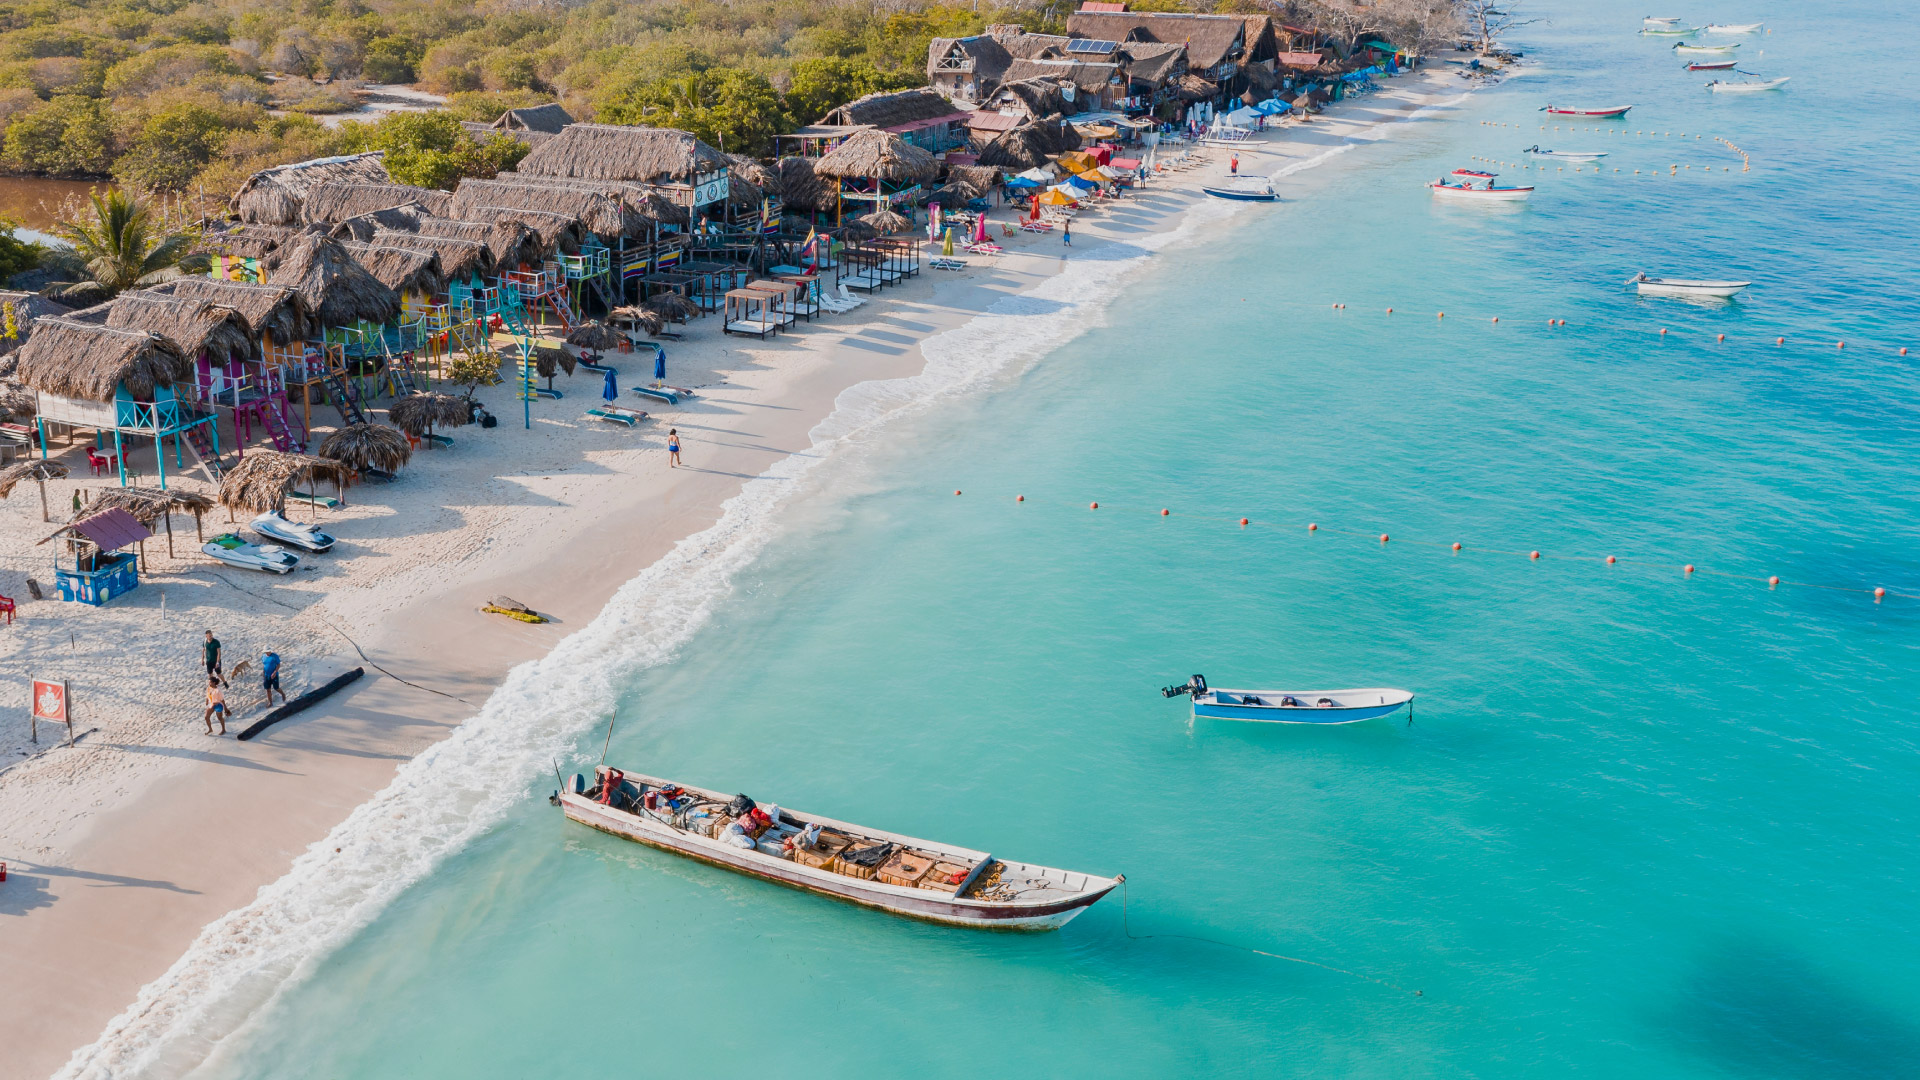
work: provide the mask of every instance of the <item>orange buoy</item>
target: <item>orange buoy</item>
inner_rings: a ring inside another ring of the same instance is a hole
[[[1440,312],[1436,314],[1438,319],[1444,319],[1444,312]]]
[[[958,488],[954,492],[954,496],[960,496],[962,493]]]
[[[1317,529],[1317,524],[1311,522],[1307,527],[1309,532],[1316,531]]]
[[[1905,347],[1901,347],[1898,354],[1904,356],[1908,354],[1908,349]]]
[[[1386,314],[1391,314],[1394,310],[1389,306],[1386,310]]]
[[[1684,568],[1684,573],[1691,574],[1695,572],[1695,568],[1693,564],[1687,564]]]
[[[1099,504],[1096,502],[1092,502],[1090,505],[1090,509],[1098,510]]]
[[[1160,516],[1169,516],[1170,512],[1167,508],[1163,508],[1160,513]]]
[[[1877,602],[1885,596],[1886,590],[1882,587],[1876,587],[1873,594]]]
[[[1726,334],[1722,333],[1718,335],[1716,341],[1720,342],[1724,342]]]
[[[1239,522],[1242,527],[1249,525],[1249,518],[1242,517]]]
[[[1777,576],[1770,576],[1768,580],[1770,587],[1776,587],[1780,582],[1780,578]]]
[[[1844,340],[1836,342],[1836,348],[1844,348]]]
[[[1550,327],[1555,326],[1556,324],[1556,320],[1550,318],[1547,322]]]
[[[1024,495],[1022,494],[1016,496],[1016,502],[1024,502]]]
[[[1606,564],[1612,565],[1616,563],[1616,557],[1610,555],[1606,557]]]
[[[1530,559],[1537,560],[1541,557],[1541,553],[1538,550],[1530,551]]]
[[[1784,345],[1784,337],[1776,337],[1776,345]]]
[[[1452,545],[1452,550],[1456,551],[1460,551],[1462,547],[1461,543],[1456,541]]]
[[[1491,319],[1492,323],[1498,323],[1500,318],[1496,316]]]
[[[1662,327],[1659,332],[1661,336],[1665,336],[1668,332],[1666,328]]]
[[[1380,535],[1380,543],[1387,543],[1389,540],[1389,535],[1384,533]]]

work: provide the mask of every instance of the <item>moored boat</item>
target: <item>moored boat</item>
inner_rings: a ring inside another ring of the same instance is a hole
[[[1705,84],[1709,90],[1716,93],[1745,93],[1766,91],[1777,89],[1788,81],[1791,77],[1779,77],[1770,80],[1738,81],[1715,80]]]
[[[607,833],[778,884],[907,917],[962,927],[1043,932],[1061,927],[1123,882],[1125,876],[1108,877],[1004,860],[988,853],[891,833],[779,807],[759,807],[751,799],[600,766],[591,787],[578,774],[552,799],[571,820]]]
[[[1615,117],[1622,116],[1635,106],[1629,105],[1596,108],[1559,107],[1548,105],[1541,110],[1551,115],[1560,115],[1594,117]]]
[[[1681,56],[1728,56],[1741,47],[1739,43],[1720,45],[1692,45],[1681,43],[1673,47],[1674,54]]]
[[[1645,36],[1668,36],[1672,37],[1689,36],[1699,33],[1704,28],[1697,26],[1690,27],[1668,26],[1646,26],[1639,33]]]
[[[1256,184],[1247,184],[1230,187],[1218,187],[1202,186],[1201,191],[1208,196],[1230,201],[1273,202],[1278,200],[1278,196],[1267,182],[1261,181]]]
[[[1526,200],[1535,190],[1533,186],[1495,186],[1496,174],[1472,170],[1456,169],[1452,174],[1427,185],[1436,197],[1465,202],[1509,202]],[[1473,186],[1477,180],[1482,186]]]
[[[1756,33],[1763,28],[1764,23],[1751,23],[1749,24],[1709,24],[1704,27],[1704,32],[1711,34],[1747,34]]]
[[[1729,298],[1751,285],[1751,281],[1736,281],[1701,279],[1681,279],[1657,278],[1641,273],[1627,283],[1637,286],[1639,294],[1646,295],[1705,298]]]
[[[1410,691],[1388,688],[1369,688],[1321,691],[1241,690],[1209,687],[1203,675],[1196,675],[1186,684],[1162,688],[1164,697],[1190,696],[1193,716],[1199,717],[1281,723],[1318,724],[1346,724],[1384,717],[1411,703],[1415,695]]]
[[[1654,17],[1650,16],[1643,18],[1643,25],[1652,28],[1674,26],[1678,25],[1682,20],[1678,17]]]
[[[1687,64],[1686,71],[1708,71],[1733,69],[1738,61],[1728,59],[1713,61],[1694,61]]]
[[[1550,158],[1569,161],[1592,161],[1607,156],[1607,152],[1580,152],[1551,150],[1543,149],[1536,144],[1523,152],[1532,156]]]

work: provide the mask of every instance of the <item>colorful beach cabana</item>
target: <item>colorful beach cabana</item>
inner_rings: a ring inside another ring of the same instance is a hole
[[[903,208],[910,210],[926,183],[937,175],[940,167],[934,155],[901,139],[898,135],[875,128],[866,128],[847,137],[812,165],[815,174],[838,183],[835,199],[836,223],[844,216],[846,203],[865,204],[868,211]]]

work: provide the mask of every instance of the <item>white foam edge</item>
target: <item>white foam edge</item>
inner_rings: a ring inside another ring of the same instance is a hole
[[[515,666],[474,717],[400,767],[393,781],[302,854],[282,877],[260,889],[253,901],[208,925],[180,958],[55,1075],[57,1080],[179,1076],[200,1066],[232,1036],[439,863],[503,819],[551,775],[551,759],[575,756],[581,736],[601,725],[616,701],[616,688],[644,668],[666,663],[709,619],[736,574],[752,562],[776,533],[776,517],[805,477],[847,444],[943,399],[984,390],[1100,322],[1100,311],[1154,252],[1222,214],[1220,204],[1197,203],[1168,231],[1076,251],[1065,267],[1027,292],[1002,298],[962,326],[923,341],[924,368],[917,376],[859,383],[838,395],[833,412],[811,430],[809,448],[781,459],[723,504],[721,518],[625,583],[590,624],[561,641],[546,657]]]

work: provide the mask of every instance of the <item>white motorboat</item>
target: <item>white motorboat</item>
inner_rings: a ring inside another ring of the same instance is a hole
[[[1702,298],[1729,298],[1751,285],[1751,281],[1729,281],[1723,280],[1655,278],[1641,273],[1627,283],[1637,286],[1640,295],[1668,296]]]
[[[1751,23],[1749,24],[1709,24],[1704,27],[1704,32],[1711,34],[1750,34],[1759,32],[1763,27],[1763,23]]]
[[[1690,27],[1668,26],[1646,26],[1639,33],[1645,36],[1666,36],[1673,37],[1690,36],[1698,33],[1704,28],[1698,26]]]
[[[1191,696],[1193,717],[1267,722],[1328,725],[1352,723],[1387,716],[1407,705],[1410,716],[1413,692],[1390,688],[1371,688],[1321,691],[1237,690],[1210,687],[1203,676],[1196,675],[1186,684],[1166,687],[1161,690],[1164,697]]]
[[[1460,202],[1510,202],[1526,200],[1535,190],[1533,186],[1495,186],[1496,174],[1473,170],[1457,169],[1450,175],[1427,185],[1436,197]],[[1481,186],[1474,186],[1477,181]]]
[[[1580,152],[1548,150],[1535,145],[1523,152],[1535,157],[1550,158],[1555,160],[1584,162],[1593,161],[1608,156],[1606,152]]]
[[[1777,89],[1788,81],[1791,77],[1781,77],[1768,80],[1734,81],[1715,80],[1705,84],[1709,90],[1716,93],[1750,93]]]
[[[1676,26],[1682,21],[1679,17],[1650,17],[1643,18],[1643,26],[1650,28],[1660,28]]]
[[[251,530],[270,540],[280,541],[311,552],[320,553],[328,551],[336,543],[335,538],[311,523],[303,523],[292,521],[277,513],[271,511],[259,515],[248,524]]]
[[[1678,56],[1724,56],[1729,55],[1742,46],[1738,43],[1722,45],[1690,45],[1682,43],[1674,45],[1673,52]]]
[[[247,542],[234,533],[220,534],[203,545],[202,552],[217,560],[232,566],[281,574],[289,573],[298,566],[300,556],[276,545],[256,545]]]

